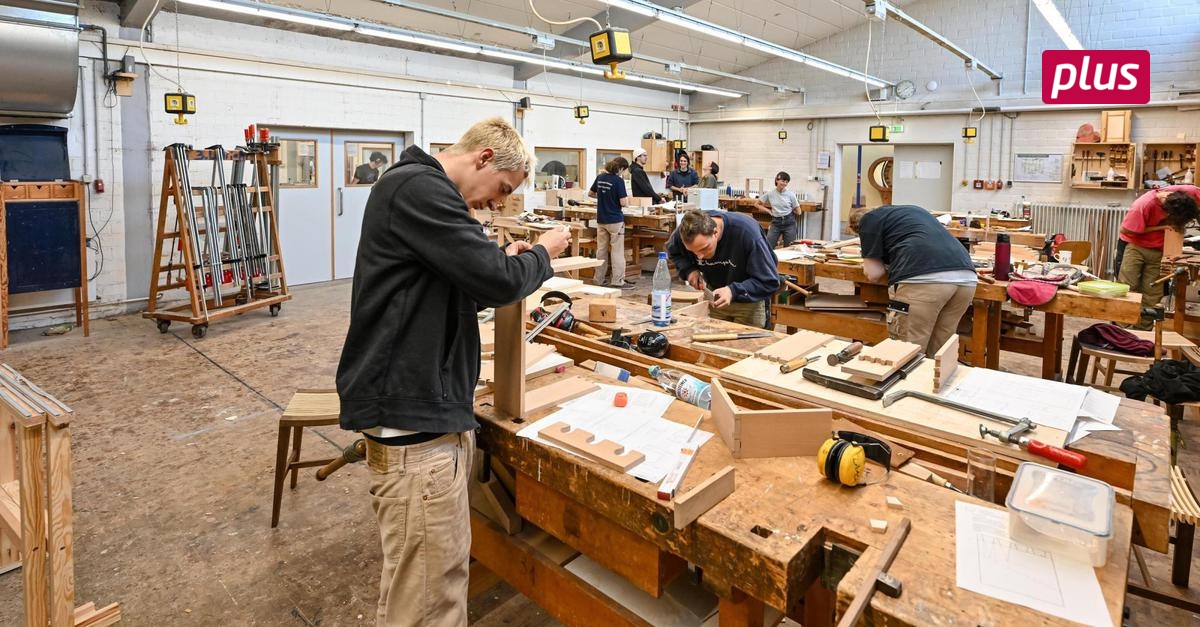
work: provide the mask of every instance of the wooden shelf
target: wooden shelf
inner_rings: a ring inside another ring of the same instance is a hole
[[[1135,189],[1141,184],[1137,175],[1137,151],[1135,143],[1100,143],[1074,143],[1071,164],[1071,187],[1075,189],[1118,190],[1126,191]],[[1126,180],[1108,181],[1103,180],[1111,168],[1119,178],[1124,176]]]
[[[1189,168],[1194,170],[1197,165],[1196,158],[1197,150],[1200,146],[1196,143],[1176,142],[1155,142],[1144,144],[1141,154],[1143,164],[1141,181],[1158,180],[1167,180],[1173,184],[1181,183],[1184,175]],[[1161,177],[1156,173],[1164,167],[1170,171],[1167,178]]]

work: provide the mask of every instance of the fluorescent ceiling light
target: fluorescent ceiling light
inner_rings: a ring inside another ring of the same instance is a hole
[[[670,10],[645,0],[602,0],[606,4],[656,18],[661,21],[733,43],[737,43],[761,52],[799,63],[809,64],[818,69],[864,82],[873,87],[880,87],[892,85],[886,81],[783,46],[724,27],[693,16]]]
[[[588,74],[601,76],[605,73],[602,69],[579,64],[574,64],[534,55],[488,48],[483,48],[478,51],[485,56],[527,63],[571,71],[576,71]]]
[[[382,38],[396,41],[439,48],[470,54],[476,54],[480,52],[480,48],[432,38],[415,36],[409,34],[359,26],[355,28],[355,32],[364,35]]]
[[[1074,34],[1063,16],[1053,1],[1054,0],[1033,0],[1034,5],[1036,6],[1044,18],[1067,47],[1072,50],[1083,50],[1084,47]]]
[[[263,5],[238,4],[214,0],[177,0],[182,3],[200,7],[222,10],[242,14],[331,29],[345,31],[352,31],[354,27],[352,23],[297,14],[286,10],[259,8]]]
[[[674,81],[647,76],[628,74],[625,79],[632,82],[640,82],[673,88],[691,92],[702,92],[725,97],[734,98],[743,97],[744,93],[690,83]]]

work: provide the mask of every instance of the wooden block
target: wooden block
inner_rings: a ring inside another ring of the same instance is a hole
[[[735,406],[718,378],[713,378],[711,392],[711,413],[719,434],[735,458],[742,459],[770,457],[786,457],[815,455],[820,446],[832,431],[832,411],[824,408],[815,409],[744,410]]]
[[[691,490],[675,499],[674,504],[674,525],[676,529],[682,529],[723,500],[735,490],[735,472],[733,466],[727,466],[722,469]]]
[[[1164,232],[1163,258],[1176,257],[1182,255],[1184,242],[1184,236],[1182,232],[1172,228],[1167,228]]]
[[[550,261],[554,272],[557,273],[565,272],[587,268],[592,268],[600,266],[603,263],[599,260],[592,258],[578,256],[574,257],[569,257],[557,258]]]
[[[524,341],[525,325],[525,309],[523,300],[511,305],[497,308],[494,324],[495,334],[495,345],[494,358],[495,378],[493,401],[496,411],[509,419],[523,417],[525,413],[525,378],[524,374],[525,351],[528,344]]]
[[[615,301],[611,300],[601,300],[597,301],[592,301],[589,305],[588,314],[590,322],[612,323],[616,321],[617,306]]]
[[[681,308],[673,309],[673,313],[680,316],[685,315],[700,318],[709,318],[709,301],[702,300]]]
[[[525,404],[525,411],[530,414],[540,410],[584,395],[599,389],[598,385],[594,382],[577,376],[573,376],[536,389],[526,393]]]
[[[495,475],[490,475],[488,483],[481,483],[474,477],[470,478],[469,489],[469,499],[471,507],[501,527],[510,535],[520,532],[523,527],[523,521],[518,514],[510,496],[500,483]]]
[[[951,379],[958,365],[959,345],[959,336],[955,334],[934,354],[934,362],[935,366],[932,391],[936,393],[940,392],[945,383]]]
[[[898,370],[920,352],[922,347],[912,343],[896,341],[889,338],[875,347],[865,348],[859,356],[840,366],[843,372],[877,381],[883,380]]]
[[[886,497],[886,501],[888,508],[893,509],[903,509],[903,505],[902,501],[898,498],[890,495]]]
[[[831,334],[820,333],[802,329],[790,336],[760,350],[755,354],[761,358],[779,362],[786,362],[801,357],[808,356],[834,338]]]
[[[584,429],[573,429],[565,422],[557,422],[543,428],[539,433],[540,436],[574,452],[594,460],[606,466],[623,472],[644,460],[644,454],[636,451],[626,450],[624,446],[607,440],[594,441],[596,437]]]
[[[885,520],[874,519],[870,519],[870,528],[872,532],[881,534],[886,533],[888,526],[888,522]]]

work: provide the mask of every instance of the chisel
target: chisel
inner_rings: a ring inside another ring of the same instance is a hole
[[[863,343],[859,341],[854,341],[836,354],[830,354],[827,358],[827,364],[834,366],[845,363],[860,353],[863,347]]]
[[[798,358],[780,365],[780,372],[786,374],[799,369],[814,361],[818,358],[815,354],[812,356]]]
[[[733,340],[767,337],[772,337],[774,333],[767,331],[759,332],[725,333],[699,334],[695,334],[691,337],[692,341],[701,342]]]

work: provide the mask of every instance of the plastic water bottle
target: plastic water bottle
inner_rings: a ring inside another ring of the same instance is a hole
[[[710,384],[676,370],[665,370],[655,364],[649,368],[649,374],[657,380],[666,392],[681,400],[707,410],[711,408],[711,388]]]
[[[665,327],[669,325],[672,317],[671,290],[671,279],[667,264],[667,252],[660,252],[652,281],[651,303],[652,307],[652,321],[654,326]]]

